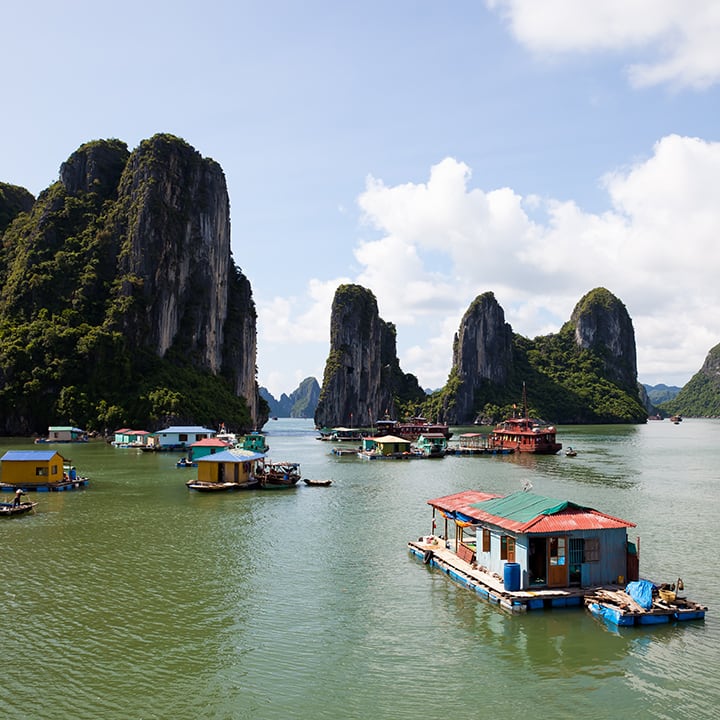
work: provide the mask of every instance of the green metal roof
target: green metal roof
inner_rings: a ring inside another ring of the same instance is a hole
[[[497,517],[506,519],[525,524],[540,515],[552,515],[560,512],[570,507],[580,508],[582,507],[565,500],[560,500],[522,491],[518,491],[505,497],[488,500],[472,504],[471,507],[481,510]]]

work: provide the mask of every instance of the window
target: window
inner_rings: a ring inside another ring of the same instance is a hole
[[[562,537],[554,537],[549,539],[549,558],[551,566],[564,566],[566,563],[566,538]]]
[[[595,537],[596,538],[586,538],[584,542],[584,546],[583,561],[587,563],[595,562],[599,562],[600,558],[600,543],[599,538]]]
[[[501,560],[506,560],[509,562],[515,562],[515,546],[516,548],[515,537],[503,535],[501,538]]]
[[[35,469],[35,475],[38,476],[47,476],[48,474],[48,469],[47,467],[43,467],[37,466]]]
[[[178,436],[179,441],[182,442],[186,442],[188,439],[188,435],[184,433],[180,433]]]
[[[584,538],[570,538],[569,547],[569,562],[571,566],[578,565],[584,561]]]
[[[482,552],[488,553],[491,549],[491,535],[490,530],[484,528],[482,531]]]

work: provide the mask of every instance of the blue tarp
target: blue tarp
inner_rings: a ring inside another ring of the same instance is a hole
[[[643,608],[648,610],[652,605],[652,595],[654,584],[647,580],[640,580],[629,583],[624,590]]]

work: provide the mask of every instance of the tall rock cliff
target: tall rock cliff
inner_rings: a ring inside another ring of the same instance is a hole
[[[487,292],[475,298],[462,318],[458,332],[454,337],[452,374],[456,378],[457,390],[451,400],[443,410],[443,416],[446,422],[457,423],[473,419],[477,413],[475,397],[482,384],[487,382],[497,385],[503,385],[507,382],[513,360],[513,334],[510,325],[505,322],[504,313],[492,292]]]
[[[605,288],[596,288],[585,295],[577,304],[573,311],[570,321],[575,329],[575,340],[579,347],[591,351],[602,360],[607,377],[630,391],[636,391],[637,375],[636,346],[632,321],[624,304]]]
[[[584,296],[577,304],[570,319],[557,334],[528,339],[513,333],[492,293],[477,296],[464,316],[454,343],[453,364],[446,387],[432,399],[432,404],[440,406],[440,418],[451,424],[466,424],[481,416],[497,419],[513,412],[513,406],[522,401],[522,388],[526,383],[533,413],[558,423],[623,422],[643,422],[648,418],[638,392],[634,330],[625,306],[605,288],[597,288]]]
[[[235,393],[246,398],[254,418],[258,418],[258,393],[255,380],[256,316],[249,283],[234,265],[231,255],[229,201],[224,174],[220,166],[173,136],[159,135],[142,143],[131,155],[120,179],[118,191],[119,222],[116,233],[124,239],[117,268],[123,280],[117,298],[123,306],[125,297],[134,299],[133,310],[126,312],[120,323],[126,335],[162,357],[175,343],[199,366],[215,374],[223,372],[230,377]]]
[[[131,154],[120,140],[93,141],[82,146],[61,166],[59,181],[41,193],[30,209],[6,227],[0,252],[0,318],[6,319],[6,345],[28,348],[21,354],[0,349],[0,410],[5,410],[5,427],[7,432],[44,431],[50,422],[111,423],[161,422],[168,417],[197,422],[230,421],[229,412],[248,430],[266,421],[266,404],[260,402],[256,380],[256,315],[250,284],[231,259],[229,197],[222,168],[177,137],[161,134],[143,142]],[[246,408],[235,402],[243,397]]]
[[[341,285],[336,292],[331,310],[330,351],[326,362],[321,392],[314,418],[317,426],[371,426],[379,416],[396,417],[396,400],[423,399],[424,394],[415,377],[401,372],[397,356],[395,326],[379,318],[376,298],[372,292],[358,285]]]

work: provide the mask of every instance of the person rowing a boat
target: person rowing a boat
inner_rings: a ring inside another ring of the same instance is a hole
[[[15,492],[15,495],[12,504],[13,507],[19,507],[21,503],[21,497],[26,494],[24,492],[21,488],[17,488]]]

